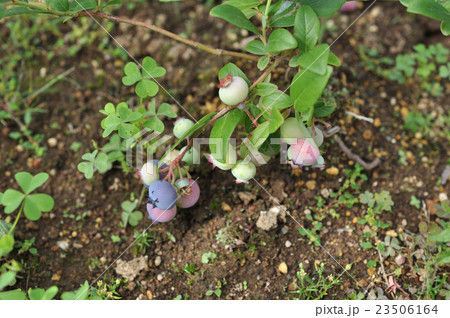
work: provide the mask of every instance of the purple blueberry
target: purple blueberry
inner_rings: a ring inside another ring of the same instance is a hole
[[[177,205],[182,208],[189,208],[195,205],[197,202],[199,198],[200,194],[200,189],[198,183],[191,179],[184,178],[177,181],[177,186],[181,191],[181,195],[178,200]]]
[[[177,207],[175,206],[170,209],[166,210],[160,209],[156,207],[153,207],[152,204],[148,203],[147,206],[148,218],[152,220],[154,224],[167,222],[173,219],[175,216],[177,212]]]
[[[169,182],[159,180],[152,183],[149,187],[149,197],[148,202],[154,207],[164,210],[173,208],[175,206],[177,199],[177,193],[175,189]]]

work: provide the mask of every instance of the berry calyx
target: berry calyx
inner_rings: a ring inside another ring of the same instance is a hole
[[[207,154],[206,156],[209,162],[213,165],[213,170],[216,166],[217,167],[222,170],[229,170],[233,168],[233,167],[236,163],[237,158],[236,149],[231,145],[229,145],[227,154],[225,162],[221,162],[215,159],[212,154]]]
[[[248,94],[248,84],[243,78],[236,76],[231,77],[229,73],[226,78],[220,80],[219,91],[219,97],[223,103],[227,105],[232,106],[236,105],[242,102],[247,98]]]
[[[291,146],[288,150],[288,159],[290,159],[294,165],[301,166],[299,167],[306,166],[310,166],[316,163],[320,156],[320,152],[316,147],[314,142],[310,142],[308,138],[302,138],[297,140],[297,142]]]
[[[291,145],[296,143],[298,138],[305,138],[304,134],[302,133],[300,129],[296,118],[291,117],[286,119],[280,128],[280,135],[282,140],[286,143]]]
[[[180,191],[180,196],[177,202],[177,205],[182,208],[190,208],[196,204],[200,196],[200,189],[198,183],[191,179],[184,178],[177,181],[177,186]]]
[[[318,147],[319,147],[323,144],[324,138],[324,136],[322,130],[317,127],[314,127],[314,134],[311,127],[308,127],[308,130],[311,135],[311,136]]]
[[[177,211],[177,207],[175,206],[170,209],[166,210],[155,207],[153,207],[149,202],[147,205],[148,218],[152,220],[154,224],[161,223],[169,222],[171,220],[176,216]]]
[[[236,179],[236,183],[248,183],[248,181],[254,177],[256,173],[256,168],[254,164],[250,161],[244,161],[240,160],[232,169],[232,173],[233,175]]]
[[[173,132],[175,136],[175,137],[180,138],[191,128],[194,126],[194,122],[189,119],[187,119],[183,117],[182,117],[178,119],[177,119],[174,125]]]
[[[169,182],[159,180],[152,183],[148,188],[149,192],[149,196],[148,203],[155,207],[163,210],[170,209],[175,206],[177,199],[177,193],[175,189]]]

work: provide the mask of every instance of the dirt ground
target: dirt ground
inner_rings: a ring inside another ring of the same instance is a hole
[[[57,74],[71,67],[75,68],[69,77],[80,84],[79,88],[65,82],[58,83],[53,91],[40,96],[39,101],[48,112],[34,117],[31,130],[57,139],[57,147],[49,148],[43,158],[36,157],[33,152],[17,148],[16,142],[8,137],[8,133],[19,128],[12,122],[2,128],[0,150],[0,189],[6,189],[15,183],[13,176],[18,171],[47,172],[52,176],[42,190],[55,198],[55,209],[36,222],[21,220],[15,234],[19,241],[35,236],[38,256],[28,254],[14,255],[24,266],[18,286],[23,289],[56,285],[63,291],[74,290],[86,281],[94,282],[118,256],[126,262],[141,256],[147,257],[148,268],[141,271],[133,281],[118,283],[117,292],[122,299],[172,299],[180,295],[185,299],[216,299],[216,295],[207,295],[208,290],[221,289],[220,299],[291,299],[294,279],[301,263],[305,271],[311,273],[319,263],[325,262],[325,275],[339,275],[347,264],[353,264],[348,274],[342,275],[341,282],[328,291],[324,299],[342,299],[350,297],[348,290],[362,292],[378,287],[387,288],[379,265],[374,272],[366,267],[369,260],[380,260],[375,249],[364,250],[360,245],[365,226],[355,222],[366,212],[361,204],[337,207],[338,219],[326,214],[319,235],[323,247],[316,246],[298,232],[299,224],[308,229],[313,225],[304,211],[314,210],[319,195],[328,203],[332,201],[326,194],[338,191],[346,177],[344,169],[354,169],[355,163],[347,158],[332,137],[325,140],[324,155],[328,170],[305,169],[298,174],[275,158],[269,164],[258,169],[256,179],[269,192],[271,197],[254,182],[247,185],[236,185],[230,172],[211,169],[207,162],[193,172],[202,190],[200,202],[192,208],[180,211],[172,222],[152,226],[149,230],[151,238],[145,252],[135,253],[133,246],[126,250],[134,240],[134,230],[142,231],[151,224],[143,219],[136,228],[119,226],[121,201],[129,200],[131,191],[138,197],[142,188],[134,172],[126,175],[118,168],[87,181],[77,169],[82,154],[92,150],[91,140],[101,141],[100,111],[106,102],[125,101],[132,92],[120,83],[124,61],[104,54],[96,44],[82,49],[76,56],[51,62],[43,59],[37,69],[45,67],[49,73]],[[443,127],[432,127],[431,133],[425,135],[415,134],[404,129],[402,117],[409,111],[418,110],[438,116],[448,113],[449,83],[444,83],[444,93],[438,99],[422,93],[415,83],[402,85],[383,79],[367,69],[361,62],[358,45],[378,49],[382,55],[392,57],[399,53],[410,52],[415,44],[443,42],[449,48],[449,40],[440,35],[439,25],[426,19],[408,15],[400,4],[380,2],[375,5],[331,47],[343,63],[334,72],[328,89],[335,97],[339,109],[326,120],[342,129],[341,137],[352,150],[368,161],[378,157],[383,163],[372,171],[366,171],[369,180],[360,183],[361,189],[352,190],[355,197],[366,190],[374,192],[389,191],[395,204],[392,211],[383,213],[382,219],[391,226],[386,230],[418,232],[418,224],[423,218],[423,211],[410,205],[411,194],[430,204],[439,202],[439,193],[448,193],[449,187],[437,183],[449,157],[449,145]],[[132,26],[119,25],[113,28],[112,35],[138,60],[149,54],[168,70],[161,84],[197,118],[218,107],[216,75],[222,65],[231,60],[242,68],[250,79],[257,79],[259,72],[254,63],[209,55]],[[153,3],[135,11],[119,10],[116,14],[155,22],[176,33],[183,32],[194,39],[219,47],[240,50],[247,35],[221,21],[209,17],[208,10],[194,1],[185,1],[173,10],[170,4]],[[261,211],[267,211],[275,205],[271,195],[279,199],[293,217],[279,218],[276,228],[266,231],[256,226]],[[326,40],[329,44],[359,15],[360,11],[347,15],[337,15],[327,22]],[[285,61],[276,71],[275,80],[280,87],[287,87],[294,74]],[[410,269],[405,265],[404,273],[396,280],[404,286],[418,289],[422,284],[418,277],[405,275]],[[113,264],[100,279],[107,282],[121,278]],[[346,115],[348,111],[376,119],[376,125]],[[218,256],[207,264],[202,263],[202,254],[212,252]],[[390,272],[396,268],[393,258],[384,260],[384,268]],[[399,164],[399,149],[406,152],[406,164]],[[175,104],[164,94],[159,94],[157,100]],[[63,251],[58,245],[58,241],[67,241],[70,247]],[[196,264],[192,274],[184,271],[186,264]],[[82,142],[81,148],[75,151],[68,148],[75,142]],[[121,242],[113,242],[110,236],[120,236]],[[62,27],[63,32],[70,32],[70,24]],[[288,272],[279,265],[284,262]],[[146,211],[143,203],[139,210]]]

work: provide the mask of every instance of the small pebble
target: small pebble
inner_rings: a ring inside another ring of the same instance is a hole
[[[155,266],[159,266],[160,265],[162,261],[160,256],[157,256],[155,259]]]
[[[338,168],[337,168],[333,166],[327,169],[326,170],[327,173],[331,175],[338,175],[339,171]]]
[[[284,262],[280,263],[280,264],[278,268],[280,272],[280,273],[284,274],[287,274],[288,270],[287,264]]]
[[[381,120],[379,118],[375,118],[374,121],[373,125],[377,128],[381,126]]]
[[[286,248],[290,248],[292,245],[292,244],[288,239],[285,243]]]
[[[163,279],[163,275],[162,274],[158,274],[157,276],[157,280],[160,281],[164,280]]]
[[[448,197],[446,193],[441,192],[439,195],[439,201],[442,202],[449,199],[448,198]]]
[[[223,211],[227,212],[232,211],[232,208],[227,203],[223,202],[222,203],[221,207]]]
[[[57,139],[53,137],[51,138],[49,138],[48,141],[47,140],[49,146],[53,148],[54,147],[57,145]]]
[[[363,138],[366,140],[370,140],[372,137],[372,132],[369,130],[365,130],[363,133]]]
[[[310,190],[314,190],[316,186],[316,181],[314,180],[309,180],[311,181],[307,181],[305,185],[306,185],[306,187]]]

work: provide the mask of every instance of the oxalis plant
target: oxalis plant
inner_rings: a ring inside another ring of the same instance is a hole
[[[109,7],[123,4],[121,0],[105,1],[86,0],[8,1],[0,0],[0,18],[20,14],[36,14],[43,13],[57,16],[62,23],[74,18],[87,17],[101,19],[143,27],[217,56],[227,56],[254,61],[255,67],[262,73],[255,79],[251,79],[234,63],[225,64],[218,73],[218,94],[225,107],[218,112],[212,112],[197,121],[188,115],[178,118],[168,103],[156,104],[155,97],[159,90],[158,79],[166,74],[166,70],[150,57],[127,63],[124,68],[123,85],[133,87],[140,103],[133,107],[125,101],[116,105],[109,103],[100,111],[105,117],[102,121],[103,135],[108,141],[101,147],[95,142],[93,152],[84,154],[78,168],[88,178],[92,178],[95,171],[103,173],[119,164],[128,173],[134,165],[143,184],[148,190],[147,216],[155,222],[168,222],[177,214],[177,208],[189,208],[199,200],[200,190],[194,177],[190,175],[191,166],[200,162],[199,136],[210,128],[208,142],[210,152],[207,157],[214,167],[224,170],[230,170],[238,183],[246,183],[255,176],[257,166],[265,164],[273,157],[281,153],[282,163],[288,163],[295,169],[307,166],[323,168],[326,160],[321,156],[320,148],[329,131],[322,131],[316,124],[321,123],[327,130],[332,126],[321,119],[332,114],[336,107],[321,97],[335,68],[342,63],[326,43],[321,43],[321,19],[335,13],[345,4],[346,0],[266,0],[230,0],[212,8],[209,13],[255,35],[255,39],[246,44],[246,53],[217,49],[205,44],[193,41],[154,25],[107,14]],[[409,12],[421,14],[440,21],[442,32],[448,36],[450,29],[450,3],[446,1],[422,0],[400,0]],[[272,79],[271,75],[278,65],[287,60],[296,73],[287,87],[280,87]],[[176,119],[172,133],[177,139],[158,160],[152,158],[159,146],[170,141],[171,136],[161,136],[165,130],[164,118]],[[139,214],[132,214],[135,206],[128,201],[123,222],[135,225],[140,220]],[[130,150],[137,155],[134,160],[129,158]],[[243,136],[238,143],[232,136],[237,135]]]

